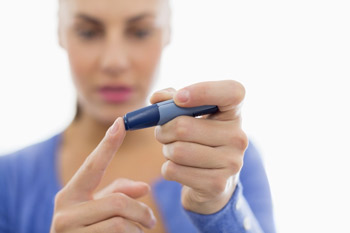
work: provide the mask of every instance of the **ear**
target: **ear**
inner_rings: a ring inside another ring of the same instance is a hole
[[[65,49],[64,41],[63,37],[62,28],[61,24],[59,23],[57,30],[58,42],[60,47],[64,49]]]
[[[63,30],[63,24],[62,19],[60,14],[60,10],[62,9],[59,9],[57,13],[57,20],[58,24],[57,27],[57,34],[59,46],[64,49],[65,49],[65,45],[63,35],[64,35]]]
[[[170,25],[168,25],[164,32],[163,39],[163,48],[164,48],[170,44],[171,40],[171,29]]]
[[[172,25],[171,27],[172,21],[172,12],[169,0],[168,0],[164,2],[166,4],[165,7],[164,13],[166,18],[166,23],[163,36],[163,48],[170,44],[171,40],[172,30]]]

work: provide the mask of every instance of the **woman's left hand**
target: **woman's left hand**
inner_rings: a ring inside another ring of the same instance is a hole
[[[240,83],[230,80],[225,81],[207,82],[199,83],[186,87],[176,92],[172,88],[157,92],[151,98],[152,103],[158,102],[173,98],[177,105],[183,107],[191,107],[203,105],[217,105],[219,108],[219,112],[202,118],[196,118],[184,116],[178,117],[162,126],[157,126],[155,131],[156,139],[163,144],[163,153],[167,160],[162,167],[162,174],[165,179],[176,181],[184,185],[182,191],[182,204],[185,209],[202,214],[211,214],[216,212],[223,208],[229,201],[236,187],[238,176],[243,164],[243,159],[244,153],[248,145],[248,140],[246,135],[241,128],[241,117],[240,110],[245,94],[245,89]]]

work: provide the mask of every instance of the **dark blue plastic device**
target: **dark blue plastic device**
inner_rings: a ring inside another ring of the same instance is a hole
[[[125,129],[128,130],[135,130],[144,128],[151,127],[158,125],[162,125],[175,118],[182,115],[190,116],[194,117],[214,113],[218,111],[218,107],[214,105],[207,105],[195,107],[187,108],[180,107],[175,104],[173,100],[169,100],[154,104],[149,106],[126,114],[124,117]]]

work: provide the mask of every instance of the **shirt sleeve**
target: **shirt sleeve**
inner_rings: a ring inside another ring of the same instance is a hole
[[[276,233],[274,222],[271,195],[269,185],[261,156],[253,144],[250,142],[245,154],[244,161],[244,165],[240,173],[240,180],[231,198],[224,208],[218,212],[210,215],[204,215],[185,210],[189,217],[200,232],[207,233],[217,232],[224,233]]]
[[[187,213],[194,224],[198,228],[199,232],[206,233],[220,232],[221,233],[244,233],[248,232],[255,233],[261,233],[263,232],[260,226],[245,199],[242,193],[242,186],[240,182],[236,188],[234,193],[229,201],[223,209],[216,213],[208,215],[199,214],[186,210]]]
[[[7,182],[7,178],[8,174],[5,163],[7,159],[7,156],[1,156],[0,159],[0,232],[3,233],[10,233],[11,231],[9,227],[10,226],[9,221],[10,223],[9,215],[10,217],[8,205],[7,189],[8,191]]]

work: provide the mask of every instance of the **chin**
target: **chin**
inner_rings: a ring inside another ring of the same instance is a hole
[[[138,109],[145,106],[145,103],[140,103],[136,104],[127,104],[109,105],[101,107],[96,110],[94,115],[97,120],[98,121],[104,124],[111,125],[118,117],[122,117],[127,113]]]

